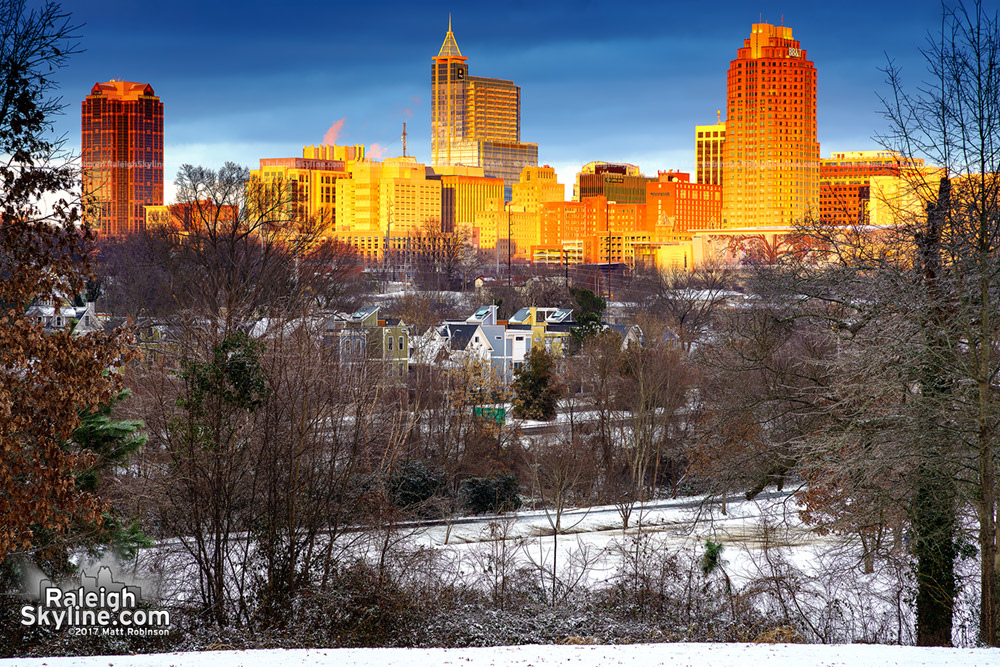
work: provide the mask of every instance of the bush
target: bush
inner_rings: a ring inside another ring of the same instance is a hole
[[[470,478],[463,481],[460,490],[460,497],[464,506],[471,512],[475,514],[508,512],[515,511],[521,507],[522,503],[518,493],[519,487],[516,477],[510,473],[506,473],[490,478]]]
[[[416,510],[420,514],[425,516],[431,514],[431,509],[427,505],[429,500],[437,495],[443,495],[447,489],[444,479],[438,474],[427,467],[422,461],[413,460],[402,463],[398,466],[389,478],[387,483],[390,500],[395,507],[408,510]]]

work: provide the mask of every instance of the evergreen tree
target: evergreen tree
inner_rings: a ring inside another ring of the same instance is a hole
[[[554,376],[554,359],[542,347],[532,347],[522,367],[515,370],[515,379],[513,384],[514,396],[514,415],[520,418],[548,421],[555,418],[559,391],[558,383]]]

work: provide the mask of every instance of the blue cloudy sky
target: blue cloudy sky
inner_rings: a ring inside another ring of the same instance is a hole
[[[79,104],[95,82],[113,78],[151,83],[164,104],[167,199],[172,195],[171,181],[183,162],[216,167],[229,160],[255,167],[259,158],[301,155],[301,146],[321,142],[329,129],[343,118],[337,143],[365,143],[387,157],[400,154],[401,123],[407,122],[409,153],[426,162],[430,154],[429,86],[431,57],[439,51],[451,12],[455,36],[473,75],[511,79],[522,88],[522,140],[539,143],[539,161],[557,168],[562,183],[572,183],[577,168],[591,160],[632,162],[654,175],[657,169],[694,170],[694,125],[712,122],[724,104],[726,70],[756,21],[790,25],[818,70],[818,116],[821,153],[877,148],[872,138],[883,126],[878,95],[887,91],[881,69],[891,57],[914,88],[926,74],[919,50],[941,21],[938,0],[812,2],[639,2],[627,0],[467,3],[310,0],[219,2],[212,0],[135,1],[115,0],[63,0],[79,28],[81,53],[60,74],[61,92],[69,107],[57,123],[72,148],[79,148]]]

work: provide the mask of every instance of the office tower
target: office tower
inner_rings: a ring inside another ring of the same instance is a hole
[[[263,158],[259,160],[259,168],[250,172],[250,181],[260,194],[262,204],[283,207],[283,219],[304,223],[308,222],[310,230],[315,233],[330,235],[338,228],[336,193],[337,180],[349,178],[349,170],[356,162],[364,159],[364,146],[303,146],[303,157],[277,158]]]
[[[701,184],[722,185],[723,146],[725,141],[725,132],[726,124],[720,120],[716,125],[696,125],[696,182]]]
[[[412,157],[396,157],[379,162],[370,160],[354,163],[349,178],[337,179],[336,184],[337,226],[335,238],[355,247],[361,256],[367,259],[383,259],[385,252],[400,253],[410,252],[413,241],[430,230],[440,231],[442,212],[442,185],[441,180],[427,177],[427,168]]]
[[[769,226],[786,226],[819,213],[819,145],[817,141],[816,112],[817,75],[815,67],[798,41],[792,39],[792,28],[760,23],[752,25],[752,35],[737,52],[728,72],[726,134],[723,150],[723,225],[730,228]]]
[[[843,225],[852,224],[866,224],[870,221],[871,181],[875,176],[898,176],[907,170],[918,169],[923,166],[923,159],[905,158],[896,151],[854,151],[833,153],[829,159],[820,159],[820,193],[819,218],[824,222]]]
[[[718,227],[721,217],[722,186],[706,183],[691,183],[689,173],[670,171],[665,172],[661,171],[658,175],[658,179],[647,184],[646,229],[652,234],[654,241],[663,241],[674,238],[678,234],[683,234]]]
[[[482,167],[447,166],[430,168],[427,178],[441,180],[442,195],[441,232],[452,232],[463,228],[471,232],[478,212],[502,212],[504,201],[504,183],[502,179],[486,177]]]
[[[557,175],[554,169],[548,165],[538,167],[525,167],[522,171],[518,183],[514,184],[512,193],[511,206],[512,210],[533,213],[538,212],[542,204],[552,201],[563,201],[565,196],[565,188],[557,179]]]
[[[636,165],[601,162],[591,162],[584,166],[577,175],[574,190],[574,201],[581,201],[589,197],[604,197],[615,203],[645,203],[646,184],[656,179],[644,177]]]
[[[546,202],[564,200],[565,187],[557,181],[556,172],[552,167],[546,165],[541,167],[526,167],[522,170],[519,181],[512,186],[512,198],[509,204],[499,211],[476,211],[475,216],[475,227],[477,231],[481,249],[501,247],[505,255],[509,246],[513,255],[527,256],[532,247],[540,242],[540,207]]]
[[[82,103],[82,179],[85,211],[84,216],[101,236],[118,237],[142,231],[145,224],[145,205],[163,205],[163,105],[149,84],[113,80],[95,84]]]
[[[537,166],[537,144],[520,142],[520,88],[508,80],[470,76],[466,57],[461,54],[454,36],[449,18],[449,28],[438,55],[433,58],[431,77],[431,162],[434,167],[460,165],[482,167],[487,177],[503,178],[505,183],[505,199],[510,200],[512,186],[525,166]]]

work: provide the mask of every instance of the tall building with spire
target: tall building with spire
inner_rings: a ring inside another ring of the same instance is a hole
[[[163,205],[163,105],[149,84],[114,80],[95,84],[82,103],[82,181],[86,218],[100,235],[118,237],[141,231],[145,225],[145,206]]]
[[[466,57],[462,55],[452,31],[449,16],[449,28],[438,54],[433,58],[431,78],[431,162],[434,167],[460,165],[484,168],[485,176],[504,178],[505,199],[510,201],[512,185],[517,182],[523,168],[538,165],[538,144],[520,142],[520,114],[521,88],[508,80],[470,76]]]
[[[817,139],[817,75],[815,66],[788,27],[753,23],[751,36],[738,51],[728,70],[727,100],[722,173],[723,195],[722,215],[724,226],[730,228],[791,225],[796,221],[819,214],[819,145]]]

